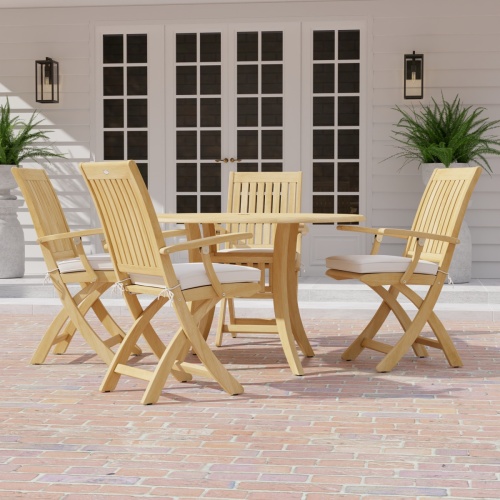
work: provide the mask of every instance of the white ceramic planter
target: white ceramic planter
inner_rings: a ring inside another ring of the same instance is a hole
[[[450,264],[449,275],[453,283],[468,283],[471,279],[472,253],[472,240],[469,226],[464,218],[459,235],[460,242],[455,249],[451,265]],[[443,164],[439,163],[421,164],[422,180],[426,186],[435,168],[446,168]],[[461,168],[468,167],[468,164],[459,163],[455,163],[450,166],[456,168]]]
[[[17,184],[11,172],[12,165],[0,165],[0,278],[14,278],[23,277],[25,269],[25,250],[24,233],[17,216],[17,210],[24,203],[11,193],[11,189],[17,188]]]

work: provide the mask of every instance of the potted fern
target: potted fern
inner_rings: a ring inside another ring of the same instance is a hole
[[[55,152],[50,148],[45,146],[43,142],[48,139],[47,132],[36,128],[44,120],[37,120],[37,112],[33,113],[27,122],[22,121],[18,116],[11,116],[11,108],[7,98],[6,104],[0,106],[0,278],[16,278],[24,276],[25,264],[25,256],[24,233],[17,217],[17,210],[23,203],[9,191],[17,186],[10,170],[14,167],[20,167],[23,160],[30,159],[36,159],[54,157],[62,157],[63,155]]]
[[[412,161],[419,161],[419,166],[423,164],[423,170],[432,170],[441,164],[445,167],[455,164],[469,164],[473,162],[491,174],[492,170],[487,158],[488,155],[500,155],[500,140],[491,132],[500,127],[500,120],[490,120],[482,115],[486,108],[463,105],[458,95],[451,102],[446,100],[442,94],[440,103],[433,99],[430,105],[422,105],[417,109],[413,107],[405,109],[398,106],[394,108],[401,116],[393,131],[393,137],[398,143],[399,152],[391,156],[404,159],[403,166]]]
[[[63,157],[63,155],[46,146],[41,142],[48,139],[47,132],[36,128],[43,120],[36,120],[38,113],[35,111],[27,122],[22,121],[18,116],[11,116],[11,110],[8,98],[5,105],[0,105],[0,200],[11,199],[16,199],[16,197],[10,194],[10,190],[17,186],[10,172],[12,166],[20,166],[21,162],[28,159],[35,159],[36,162],[39,158]]]

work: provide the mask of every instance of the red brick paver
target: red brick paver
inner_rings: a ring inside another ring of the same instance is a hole
[[[500,499],[500,389],[500,324],[475,322],[446,322],[466,365],[460,369],[449,368],[441,352],[432,352],[428,359],[418,359],[408,354],[391,374],[378,374],[374,370],[379,354],[365,351],[355,363],[342,362],[339,355],[365,324],[364,320],[335,319],[334,311],[304,310],[303,319],[317,357],[303,360],[306,376],[295,378],[287,367],[279,341],[269,336],[228,338],[216,353],[246,389],[243,395],[230,397],[211,382],[198,379],[184,385],[169,379],[158,405],[140,406],[143,382],[122,377],[115,393],[102,394],[97,391],[106,366],[76,337],[65,356],[50,355],[44,366],[29,366],[30,356],[51,318],[47,316],[3,316],[0,321],[3,360],[0,366],[1,399],[0,404],[0,498],[61,499],[138,498],[185,499],[196,498],[262,500],[393,499],[397,498]],[[167,337],[177,324],[167,317],[155,325]],[[391,322],[386,328],[388,338],[394,338],[399,325]],[[141,356],[135,362],[152,365],[152,355]]]

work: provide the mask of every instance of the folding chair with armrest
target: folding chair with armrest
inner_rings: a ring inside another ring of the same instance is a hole
[[[425,346],[441,349],[452,367],[462,366],[462,361],[446,329],[434,311],[435,306],[447,277],[455,246],[459,243],[458,234],[472,193],[481,173],[481,167],[436,169],[426,187],[415,217],[411,230],[393,229],[375,229],[353,226],[339,226],[338,230],[357,231],[373,234],[375,239],[370,255],[335,256],[326,259],[327,275],[336,280],[357,279],[369,286],[382,298],[383,302],[365,329],[341,356],[345,360],[354,360],[366,348],[386,354],[376,367],[378,372],[390,372],[411,346],[419,358],[428,356]],[[405,332],[394,346],[373,340],[390,312],[394,313]],[[407,243],[403,256],[378,255],[381,242],[385,236],[406,239]],[[400,292],[418,308],[415,316],[412,320],[397,299]],[[408,285],[426,285],[428,288],[423,299]],[[431,327],[436,339],[420,335],[426,323]]]
[[[154,295],[156,299],[143,309],[136,311],[135,320],[109,367],[100,389],[105,392],[114,390],[122,374],[145,380],[148,384],[142,399],[143,405],[157,402],[168,376],[171,372],[180,381],[190,380],[193,374],[205,376],[216,380],[229,395],[243,392],[242,386],[224,367],[210,349],[199,329],[199,325],[207,313],[212,310],[222,297],[245,296],[255,294],[259,288],[260,271],[254,268],[224,264],[212,264],[208,246],[224,242],[234,242],[250,237],[251,233],[222,235],[165,246],[164,238],[148,192],[134,161],[82,163],[80,168],[96,206],[105,234],[111,256],[115,265],[116,281],[122,284],[125,293]],[[164,350],[153,372],[127,363],[131,350],[157,312],[169,301],[173,306],[181,326]],[[172,253],[199,249],[202,262],[173,264],[171,258]],[[191,346],[201,363],[189,363],[184,360]]]

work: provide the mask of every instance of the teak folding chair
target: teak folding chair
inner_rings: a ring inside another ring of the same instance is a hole
[[[448,333],[434,310],[447,276],[455,247],[459,243],[458,234],[472,193],[481,173],[481,167],[435,169],[420,202],[411,230],[393,229],[375,229],[353,226],[339,226],[338,230],[357,231],[374,234],[374,243],[370,255],[333,256],[326,259],[327,275],[337,280],[357,279],[369,286],[382,298],[383,302],[365,329],[341,356],[345,360],[354,360],[366,348],[386,354],[376,367],[378,372],[390,372],[411,346],[418,357],[427,357],[426,346],[441,349],[452,367],[462,367],[462,361]],[[373,339],[391,311],[403,327],[403,334],[394,347]],[[402,256],[377,255],[384,236],[407,239],[407,244]],[[418,308],[412,320],[397,299],[400,292]],[[428,289],[422,299],[409,285],[427,285]],[[426,323],[431,327],[436,339],[420,335]]]
[[[100,254],[86,255],[82,241],[83,237],[102,233],[101,229],[70,231],[62,208],[55,191],[44,169],[13,168],[12,173],[20,188],[31,215],[50,278],[61,301],[63,308],[54,319],[41,340],[31,360],[31,364],[43,364],[52,346],[56,354],[62,354],[66,351],[77,329],[89,345],[103,361],[109,364],[114,356],[111,347],[121,342],[125,334],[109,314],[100,300],[101,295],[113,285],[116,281],[110,254]],[[84,317],[91,308],[111,335],[107,340],[102,340],[95,332]],[[67,286],[71,284],[78,284],[82,289],[73,295]],[[135,348],[134,353],[140,353],[139,349]]]
[[[100,390],[106,392],[115,389],[121,375],[127,375],[147,381],[148,385],[142,399],[143,405],[157,402],[170,372],[181,381],[191,380],[192,374],[206,376],[215,380],[230,394],[238,394],[244,392],[242,386],[226,369],[209,348],[198,326],[208,312],[212,310],[222,297],[245,296],[255,294],[259,288],[260,271],[254,268],[224,264],[211,264],[209,246],[225,242],[233,242],[250,237],[250,233],[215,236],[166,246],[164,238],[169,235],[162,232],[148,192],[134,161],[117,161],[113,162],[83,163],[80,167],[95,203],[104,231],[111,256],[115,266],[116,280],[124,289],[125,293],[154,295],[156,299],[143,309],[135,311],[135,320],[108,369]],[[133,347],[157,312],[169,301],[173,306],[181,326],[162,353],[154,371],[127,365]],[[173,264],[170,257],[174,252],[198,249],[201,255],[201,262]],[[189,363],[184,360],[191,347],[201,363]],[[170,236],[176,236],[183,231],[173,230]]]
[[[302,172],[231,172],[229,178],[228,203],[228,213],[296,213],[301,211],[301,192]],[[275,224],[256,223],[252,224],[228,224],[226,229],[230,232],[250,231],[254,236],[243,244],[232,244],[217,252],[212,259],[216,262],[221,262],[252,266],[261,269],[260,289],[251,299],[269,299],[273,297],[273,272],[272,268],[274,239],[276,229]],[[221,301],[215,344],[221,346],[224,333],[230,333],[234,337],[239,333],[278,333],[275,319],[237,317],[233,299],[226,298]],[[300,271],[301,235],[300,232],[297,245],[296,272]],[[229,313],[229,322],[226,324],[226,308]]]

